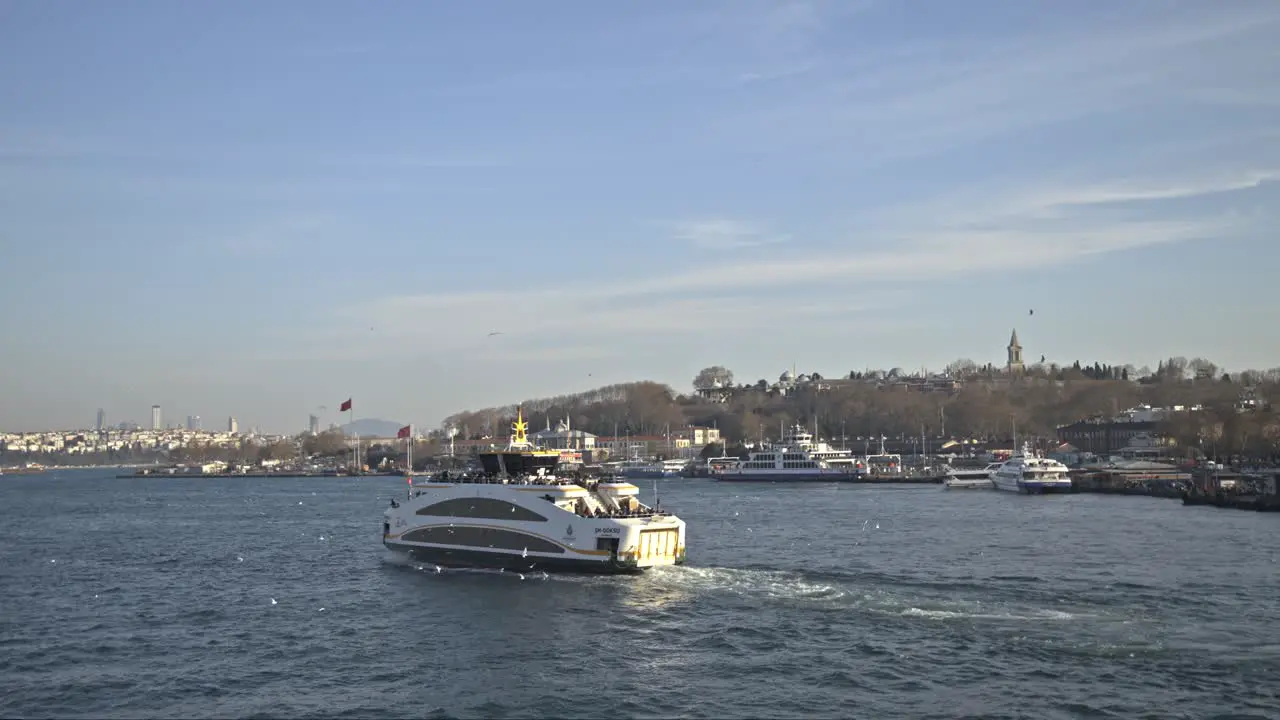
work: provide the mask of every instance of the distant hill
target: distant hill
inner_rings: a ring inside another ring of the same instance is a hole
[[[340,426],[344,433],[348,435],[358,434],[363,437],[394,438],[398,432],[406,423],[369,418],[356,420],[355,422]]]

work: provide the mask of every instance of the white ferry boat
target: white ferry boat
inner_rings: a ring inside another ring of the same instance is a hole
[[[1022,451],[1003,463],[990,475],[996,489],[1000,490],[1030,494],[1071,493],[1072,485],[1067,466],[1058,461],[1043,457],[1028,445],[1024,445]]]
[[[837,481],[849,477],[846,471],[832,467],[825,461],[815,458],[808,453],[797,448],[775,448],[751,452],[748,458],[733,465],[713,466],[710,476],[720,481],[808,482],[815,481]]]
[[[833,448],[827,442],[817,439],[800,425],[796,424],[783,438],[783,446],[808,453],[810,458],[822,461],[832,468],[851,470],[857,466],[857,460],[850,451]]]
[[[489,473],[451,478],[447,472],[412,488],[406,501],[394,501],[384,513],[382,531],[384,545],[415,560],[444,567],[475,567],[517,571],[566,571],[600,573],[635,573],[651,567],[683,564],[685,557],[686,526],[677,516],[640,503],[636,486],[626,482],[576,482],[554,476],[554,466],[540,464],[528,474],[519,476]],[[519,454],[528,445],[524,419],[518,414],[510,449],[497,455]],[[508,458],[502,457],[500,465],[508,465]]]
[[[638,458],[633,458],[617,463],[616,472],[623,477],[634,479],[654,479],[664,477],[665,468],[662,463],[646,461]]]
[[[663,478],[679,477],[684,473],[690,461],[682,459],[669,459],[661,462],[660,467],[661,473]]]

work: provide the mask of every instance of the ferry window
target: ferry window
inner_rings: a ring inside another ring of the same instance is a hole
[[[563,554],[566,550],[556,543],[531,535],[514,531],[493,528],[457,525],[452,527],[446,526],[436,526],[416,529],[404,534],[401,539],[407,541],[503,550],[520,551],[527,550],[537,552]]]
[[[416,515],[441,516],[545,522],[547,518],[523,507],[505,501],[488,498],[472,497],[470,498],[454,498],[430,505],[416,511]]]

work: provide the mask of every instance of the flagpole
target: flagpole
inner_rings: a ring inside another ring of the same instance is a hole
[[[408,487],[407,490],[408,498],[412,499],[413,492],[412,487],[412,454],[413,432],[412,424],[410,424],[406,440],[407,444],[407,460],[406,475]]]
[[[352,403],[348,410],[349,416],[349,422],[355,441],[352,471],[353,475],[358,475],[360,470],[360,438],[354,427],[354,404]]]

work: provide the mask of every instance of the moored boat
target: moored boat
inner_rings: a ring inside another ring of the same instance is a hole
[[[623,477],[633,479],[657,479],[665,476],[664,467],[662,463],[646,461],[638,458],[633,458],[617,463],[616,472]]]
[[[1001,490],[1029,494],[1045,494],[1068,493],[1072,492],[1072,482],[1068,474],[1070,469],[1059,461],[1043,457],[1029,446],[1024,445],[1023,450],[1000,465],[990,476],[997,490]]]
[[[814,458],[808,453],[797,448],[775,448],[767,450],[751,452],[748,458],[731,465],[713,466],[710,476],[719,481],[793,482],[838,481],[848,478],[848,473],[843,470],[831,467],[825,461]]]
[[[992,463],[983,468],[948,468],[946,478],[943,483],[945,489],[994,489],[995,485],[992,479],[992,473],[1000,467],[1000,463]]]

